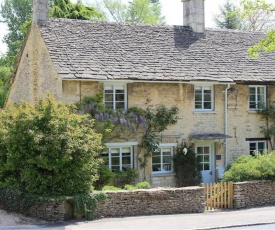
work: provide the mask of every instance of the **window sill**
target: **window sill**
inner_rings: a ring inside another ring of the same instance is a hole
[[[258,111],[256,110],[248,110],[248,113],[256,114]]]
[[[193,111],[194,114],[199,114],[203,113],[203,114],[207,113],[212,114],[216,114],[216,111],[200,110],[202,111]]]
[[[174,176],[175,174],[175,172],[154,172],[156,173],[152,173],[151,176],[152,177],[159,177]]]

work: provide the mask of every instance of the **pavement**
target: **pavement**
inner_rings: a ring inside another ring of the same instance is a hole
[[[271,206],[267,207],[263,207],[247,209],[224,211],[225,210],[217,211],[208,211],[204,213],[194,214],[161,215],[147,216],[101,219],[92,221],[68,222],[50,224],[46,224],[11,226],[0,226],[0,229],[53,229],[76,230],[94,229],[98,230],[102,229],[115,230],[129,230],[134,229],[149,230],[158,229],[191,230],[201,230],[234,228],[237,227],[246,226],[249,230],[253,226],[262,226],[269,225],[270,229],[274,229],[275,223],[275,206]]]

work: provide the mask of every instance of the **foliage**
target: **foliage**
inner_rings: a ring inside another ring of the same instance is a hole
[[[51,8],[51,17],[58,18],[66,18],[84,20],[100,21],[105,19],[105,15],[97,9],[95,7],[91,7],[83,5],[81,1],[77,1],[77,3],[73,3],[69,0],[53,0],[53,4]]]
[[[102,188],[102,191],[117,191],[122,189],[114,186],[106,185]]]
[[[220,28],[233,29],[241,29],[243,28],[243,24],[242,20],[240,16],[239,8],[233,4],[230,0],[226,0],[228,1],[221,7],[220,5],[220,14],[219,14],[214,17],[214,21],[216,25]]]
[[[128,3],[128,4],[123,3],[121,0],[103,0],[104,7],[107,9],[111,17],[114,21],[121,22],[130,22],[150,24],[164,24],[164,18],[161,14],[161,6],[159,2],[160,1],[140,0],[133,0],[133,1]]]
[[[0,204],[1,208],[7,211],[12,212],[23,213],[29,209],[32,206],[39,200],[39,197],[35,195],[27,194],[24,193],[18,190],[10,189],[12,188],[1,188],[0,191]]]
[[[141,182],[137,183],[135,187],[138,189],[150,189],[151,188],[151,184],[150,186],[149,182],[145,181],[143,182]]]
[[[4,36],[4,42],[7,44],[8,48],[8,53],[7,55],[11,57],[15,57],[18,53],[21,45],[24,39],[24,35],[21,30],[20,27],[25,23],[27,19],[31,18],[32,0],[4,0],[2,4],[1,5],[0,16],[1,14],[1,22],[3,22],[7,24],[8,28],[8,34]]]
[[[35,105],[24,102],[20,105],[10,105],[0,112],[0,186],[10,187],[34,194],[69,195],[91,191],[93,182],[97,179],[96,172],[101,161],[98,157],[98,152],[102,149],[101,142],[101,136],[95,133],[93,129],[94,121],[87,115],[79,115],[74,113],[74,108],[63,103],[57,103],[53,98],[49,97],[45,100],[41,100]]]
[[[164,106],[160,106],[154,112],[151,108],[147,108],[145,112],[144,110],[145,115],[144,115],[147,123],[147,127],[142,138],[141,144],[141,148],[145,150],[144,157],[143,159],[139,158],[140,163],[141,167],[145,167],[147,165],[148,161],[148,157],[152,155],[152,153],[158,150],[161,139],[157,134],[166,130],[169,125],[174,125],[176,124],[178,119],[177,115],[178,113],[178,109],[177,107],[173,107],[169,109]]]
[[[7,61],[5,57],[1,57],[3,58],[0,58],[0,108],[2,108],[3,107],[6,100],[6,96],[9,89],[8,82],[9,79],[11,75],[11,68],[8,63],[8,59]]]
[[[265,120],[267,125],[265,126],[261,126],[261,131],[265,136],[267,138],[270,140],[271,140],[271,138],[275,136],[275,102],[272,102],[267,105],[259,105],[258,108],[257,113],[261,115],[262,119]],[[272,141],[270,141],[270,145],[273,150],[274,148]]]
[[[177,147],[176,153],[173,158],[174,166],[176,182],[178,187],[182,187],[199,185],[201,181],[201,172],[200,172],[198,160],[195,152],[192,151],[190,147],[188,147],[185,145],[181,145]],[[184,151],[185,147],[187,151],[185,155]]]
[[[240,11],[241,16],[243,19],[245,25],[245,29],[251,31],[266,31],[271,29],[275,29],[275,13],[274,11],[275,7],[274,5],[269,3],[268,4],[266,0],[242,0],[240,6],[241,6]]]
[[[75,212],[79,215],[83,215],[86,219],[93,219],[94,211],[98,203],[107,199],[107,195],[105,193],[99,192],[101,193],[88,193],[78,194],[73,197],[73,204]]]
[[[94,184],[95,189],[97,190],[101,190],[104,186],[108,184],[114,179],[115,175],[107,166],[103,165],[102,164],[99,168],[98,173],[98,177],[99,177],[97,181]]]
[[[265,152],[262,154],[255,152],[254,156],[248,155],[244,155],[237,158],[229,167],[224,174],[222,180],[224,182],[229,181],[238,182],[256,180],[275,180],[275,152],[268,153],[267,151],[263,151]]]
[[[139,175],[138,171],[134,169],[125,169],[127,170],[116,172],[115,171],[114,184],[117,187],[123,188],[126,184],[132,184],[134,183],[136,179]]]

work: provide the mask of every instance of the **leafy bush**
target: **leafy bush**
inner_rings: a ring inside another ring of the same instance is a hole
[[[97,170],[101,161],[98,157],[98,153],[101,149],[101,135],[95,133],[93,129],[93,121],[89,115],[79,115],[74,113],[74,108],[63,103],[57,103],[54,99],[49,97],[45,100],[41,100],[35,105],[24,102],[20,105],[10,105],[0,112],[0,187],[10,187],[34,194],[53,195],[72,195],[78,193],[83,193],[90,192],[93,183],[97,178]]]
[[[25,194],[22,192],[21,191],[8,188],[1,188],[0,191],[0,207],[5,210],[8,211],[12,212],[23,213],[26,211],[33,205],[37,202],[38,198],[37,196],[29,194]]]
[[[275,152],[271,152],[271,153],[264,152],[263,154],[257,153],[255,153],[255,156],[247,155],[243,155],[237,158],[229,167],[226,171],[223,176],[222,181],[229,181],[238,182],[256,180],[275,180]]]
[[[136,181],[135,180],[139,175],[138,171],[134,169],[127,169],[123,171],[115,172],[114,186],[115,185],[117,187],[124,188],[126,184],[132,184]]]
[[[150,189],[151,188],[151,184],[150,186],[149,182],[145,181],[143,182],[137,183],[136,186],[137,189]]]
[[[88,219],[92,219],[94,214],[94,211],[98,203],[107,199],[107,195],[101,192],[96,192],[98,193],[87,193],[75,195],[73,198],[73,203],[75,214],[84,216],[84,217]]]
[[[99,168],[98,173],[99,178],[98,179],[95,183],[94,185],[96,190],[100,190],[106,185],[110,183],[114,178],[115,174],[105,165],[101,165]]]
[[[182,145],[177,148],[177,149],[176,153],[173,158],[175,172],[176,182],[178,187],[194,186],[199,184],[201,181],[201,173],[199,167],[198,159],[197,158],[196,153],[189,148],[183,145]],[[184,151],[185,147],[187,151],[186,155]]]
[[[124,186],[124,189],[127,190],[136,190],[137,188],[137,187],[133,185],[128,185],[128,184]]]
[[[106,190],[111,191],[116,191],[121,190],[123,189],[113,186],[107,185],[103,187],[102,190],[103,191],[108,191]]]

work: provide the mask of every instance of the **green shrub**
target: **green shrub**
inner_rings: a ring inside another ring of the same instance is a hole
[[[230,165],[226,171],[223,176],[222,181],[229,181],[238,182],[256,180],[275,180],[275,154],[274,152],[268,153],[266,152],[262,154],[256,153],[255,156],[247,155],[243,155],[239,157]]]
[[[106,165],[101,165],[99,168],[98,173],[98,177],[99,177],[97,181],[96,181],[94,185],[96,190],[101,190],[104,186],[108,184],[113,180],[115,175],[114,174]]]
[[[1,188],[0,191],[0,205],[1,209],[12,212],[23,213],[26,211],[33,205],[37,202],[38,198],[38,196],[33,195],[29,194],[25,194],[22,192],[21,191],[8,188]]]
[[[73,197],[73,201],[72,201],[75,213],[75,214],[84,216],[85,218],[89,219],[93,219],[94,213],[94,211],[98,203],[107,199],[107,195],[101,192],[96,192],[98,193],[90,193],[78,194]]]
[[[98,152],[102,149],[101,142],[101,135],[94,132],[93,127],[93,121],[89,115],[81,115],[75,114],[74,108],[63,103],[57,103],[54,99],[49,97],[48,99],[39,101],[36,105],[24,102],[20,105],[10,105],[0,112],[0,187],[12,187],[28,193],[43,195],[73,195],[79,193],[86,193],[91,191],[93,182],[97,179],[97,170],[101,161],[98,157]]]
[[[186,146],[182,145],[177,147],[176,153],[173,158],[174,168],[176,175],[175,175],[177,186],[180,187],[192,186],[199,185],[201,181],[201,173],[199,167],[198,159],[197,158],[196,153]],[[187,153],[185,155],[184,151],[185,147],[187,149]]]
[[[106,190],[111,191],[116,191],[121,190],[123,189],[113,186],[107,185],[103,187],[102,190],[103,191],[108,191]]]
[[[150,186],[149,182],[145,181],[143,182],[137,183],[135,187],[138,189],[150,189],[151,188],[151,184]]]
[[[114,184],[116,187],[125,188],[123,187],[127,184],[132,184],[136,181],[135,180],[139,175],[138,171],[134,169],[127,169],[124,171],[115,172]]]
[[[138,188],[136,186],[130,185],[128,185],[128,184],[124,186],[124,189],[127,190],[135,190]]]

